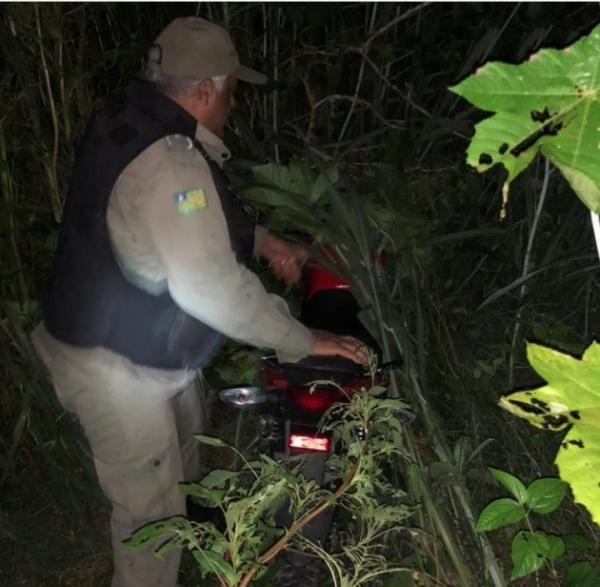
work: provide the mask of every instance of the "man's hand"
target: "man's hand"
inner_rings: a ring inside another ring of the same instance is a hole
[[[310,355],[321,356],[341,356],[359,364],[367,364],[369,360],[369,349],[364,343],[350,336],[340,336],[323,331],[313,330],[313,346]]]
[[[301,247],[270,234],[264,240],[258,254],[267,260],[277,278],[283,280],[288,286],[298,282],[301,276],[302,267],[309,254]]]

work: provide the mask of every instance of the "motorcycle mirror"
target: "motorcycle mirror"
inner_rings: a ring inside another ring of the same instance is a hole
[[[224,389],[219,394],[220,399],[225,403],[240,408],[248,407],[261,404],[267,401],[267,394],[263,388],[252,386],[241,386]]]

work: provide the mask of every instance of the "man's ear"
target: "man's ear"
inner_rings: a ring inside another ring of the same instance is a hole
[[[208,78],[201,81],[201,83],[196,86],[196,96],[202,104],[208,104],[212,99],[216,90],[213,80]]]

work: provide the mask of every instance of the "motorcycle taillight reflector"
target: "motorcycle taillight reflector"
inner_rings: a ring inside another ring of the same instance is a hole
[[[311,412],[324,412],[333,404],[342,400],[343,396],[341,398],[338,388],[321,386],[311,394],[308,387],[297,387],[293,386],[288,388],[288,396],[292,404],[304,410]]]
[[[326,437],[319,437],[307,435],[291,434],[289,440],[289,447],[299,449],[323,452],[328,452],[330,439]]]

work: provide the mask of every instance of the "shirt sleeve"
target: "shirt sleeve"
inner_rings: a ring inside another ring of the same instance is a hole
[[[144,201],[142,221],[146,223],[165,270],[169,291],[175,301],[184,311],[231,338],[258,347],[274,348],[281,362],[296,362],[310,353],[313,341],[311,332],[290,315],[286,302],[281,298],[266,291],[256,275],[238,262],[232,249],[227,225],[217,192],[208,165],[195,150],[184,154],[167,155],[157,171],[152,174],[152,181]]]

